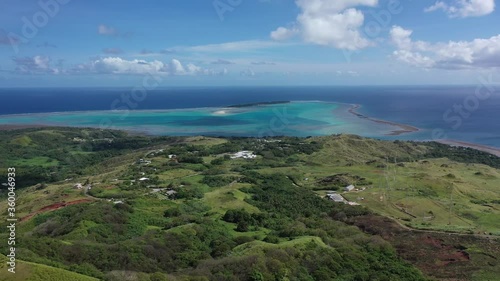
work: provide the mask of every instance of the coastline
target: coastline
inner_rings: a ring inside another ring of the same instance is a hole
[[[16,130],[21,129],[41,128],[47,127],[51,127],[51,126],[36,124],[23,124],[11,125],[7,125],[3,124],[5,125],[0,125],[0,131]],[[52,127],[54,127],[53,125]]]
[[[349,107],[348,112],[360,118],[366,119],[376,123],[389,125],[398,127],[401,129],[399,130],[394,130],[387,134],[384,135],[389,136],[398,136],[403,134],[412,133],[420,131],[420,129],[416,127],[410,125],[397,123],[395,122],[384,120],[373,118],[362,114],[356,111],[357,109],[361,108],[361,105],[357,104],[352,104],[350,108]]]
[[[467,142],[456,140],[441,139],[443,140],[436,140],[436,142],[447,145],[452,146],[461,147],[465,147],[470,148],[489,153],[495,156],[500,157],[500,148],[497,148],[479,144]],[[55,128],[63,128],[66,126],[52,126],[36,124],[30,125],[0,125],[0,131],[18,130],[25,129]],[[405,129],[406,125],[405,125],[377,119],[369,120],[379,123],[387,124],[404,127]],[[151,134],[124,129],[119,129],[132,135],[138,135],[151,136]],[[390,134],[398,135],[411,132],[415,132],[415,130],[401,130],[399,131],[394,131]],[[369,116],[364,118],[369,119]],[[415,128],[411,126],[407,127]]]
[[[462,141],[454,140],[449,140],[445,139],[443,140],[436,140],[436,142],[451,146],[464,147],[470,148],[489,153],[498,157],[500,157],[500,149],[498,148],[482,145],[480,144],[470,143]]]

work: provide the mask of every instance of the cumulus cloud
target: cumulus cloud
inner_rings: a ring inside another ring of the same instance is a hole
[[[138,75],[151,74],[174,75],[222,75],[227,73],[227,70],[218,71],[211,69],[207,69],[191,64],[183,65],[178,59],[172,59],[168,64],[158,60],[149,61],[136,59],[132,60],[128,60],[117,57],[109,57],[105,58],[99,58],[87,64],[79,65],[73,69],[73,72],[82,73],[122,74]]]
[[[276,29],[277,30],[271,32],[270,37],[274,40],[279,41],[286,40],[294,36],[298,33],[298,30],[295,28],[291,28],[291,29],[283,27],[280,27]]]
[[[495,9],[495,0],[454,0],[452,4],[448,4],[443,1],[438,1],[433,5],[425,9],[425,12],[433,12],[438,10],[442,10],[446,13],[452,18],[459,17],[463,18],[468,17],[474,17],[487,15],[492,13]]]
[[[57,74],[61,71],[59,69],[51,66],[51,59],[46,56],[35,56],[31,57],[16,57],[12,58],[12,59],[16,66],[14,71],[21,74]]]
[[[475,39],[471,41],[451,41],[447,42],[431,43],[423,41],[415,41],[411,39],[412,30],[408,30],[398,26],[393,26],[390,33],[392,42],[397,48],[393,53],[393,57],[400,61],[416,66],[427,68],[461,69],[468,68],[479,68],[500,67],[500,35],[484,39]]]
[[[358,50],[372,45],[367,39],[362,36],[360,29],[364,23],[364,15],[361,11],[356,9],[357,6],[368,6],[372,7],[378,5],[378,0],[297,0],[296,3],[302,12],[298,15],[294,28],[290,28],[280,27],[270,34],[271,38],[275,40],[283,40],[289,38],[295,34],[300,33],[304,41],[309,43],[326,46],[334,47],[339,49],[352,50]]]

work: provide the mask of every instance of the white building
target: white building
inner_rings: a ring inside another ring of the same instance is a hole
[[[327,194],[326,197],[335,202],[340,203],[345,203],[346,201],[344,197],[339,194],[335,193],[329,193],[331,194]]]
[[[253,159],[257,157],[257,155],[250,151],[241,151],[236,153],[231,156],[232,159],[240,158],[249,159]]]
[[[354,185],[350,185],[346,187],[345,186],[344,191],[349,192],[354,190],[355,188],[355,186]]]

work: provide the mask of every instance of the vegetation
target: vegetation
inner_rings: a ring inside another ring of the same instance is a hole
[[[406,254],[405,249],[414,249],[421,241],[415,238],[416,232],[407,235],[393,220],[385,221],[381,214],[414,228],[500,235],[497,222],[499,173],[495,165],[498,159],[478,153],[474,150],[452,149],[431,143],[385,142],[351,136],[336,136],[304,139],[289,137],[256,139],[248,138],[186,138],[130,136],[122,132],[85,129],[50,129],[1,131],[0,164],[2,169],[15,164],[19,181],[17,214],[22,220],[17,231],[19,258],[31,266],[42,268],[40,277],[23,276],[21,280],[46,277],[54,281],[53,270],[75,275],[66,280],[94,280],[236,280],[427,280],[431,278],[459,278],[450,270],[441,271]],[[476,281],[500,271],[491,259],[478,259],[458,277]],[[464,241],[467,253],[459,257],[476,257],[472,250],[494,256],[500,254],[493,248],[466,236],[456,236]],[[341,195],[362,207],[325,200],[324,195],[332,190],[342,193],[342,188],[353,183],[359,190]],[[233,159],[229,156],[242,150],[252,151],[259,156],[254,159]],[[388,225],[394,233],[401,232],[396,238],[384,232],[382,225]],[[0,209],[6,210],[6,192],[1,192]],[[0,240],[6,240],[5,223],[0,223]],[[414,244],[406,246],[399,236]],[[74,188],[81,182],[82,189]],[[453,245],[463,243],[456,239]]]

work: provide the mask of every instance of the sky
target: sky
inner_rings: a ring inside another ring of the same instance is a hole
[[[310,85],[434,85],[477,84],[485,80],[500,80],[500,12],[494,0],[230,0],[150,0],[136,1],[114,0],[0,0],[0,87],[113,87],[141,85],[145,83],[151,87],[164,86],[277,86]]]

